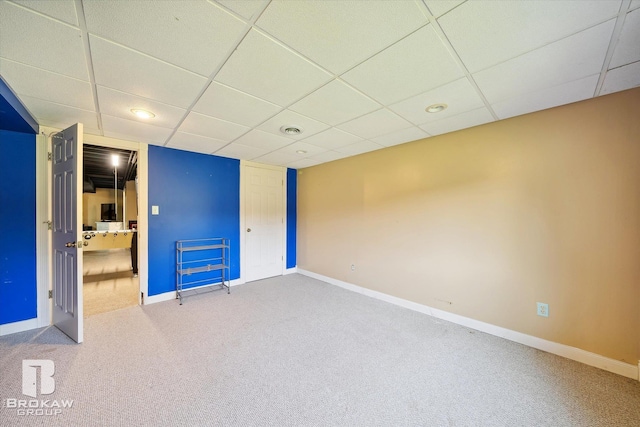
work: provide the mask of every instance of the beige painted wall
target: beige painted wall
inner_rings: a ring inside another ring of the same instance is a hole
[[[126,193],[125,197],[126,201],[125,224],[125,227],[128,227],[129,221],[132,220],[137,220],[138,215],[137,202],[137,196],[136,192],[135,181],[127,181],[125,187]]]
[[[298,267],[381,292],[538,337],[579,348],[632,364],[640,360],[640,118],[640,89],[636,89],[340,160],[300,171],[298,203]],[[537,301],[549,303],[549,318],[535,315]]]
[[[83,224],[92,226],[95,231],[96,224],[95,223],[101,219],[101,204],[106,203],[114,203],[114,189],[97,188],[95,193],[83,193]],[[120,220],[122,217],[122,190],[118,190],[118,216]]]

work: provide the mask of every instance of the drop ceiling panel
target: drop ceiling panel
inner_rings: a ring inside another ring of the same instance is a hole
[[[486,70],[474,74],[474,79],[490,103],[494,103],[521,94],[533,92],[583,78],[601,71],[615,22],[611,20],[607,22],[495,66]]]
[[[226,58],[246,30],[243,22],[220,7],[207,1],[91,1],[83,3],[87,26],[89,32],[205,76],[209,76]]]
[[[590,98],[593,96],[599,77],[599,73],[585,78],[531,93],[526,94],[523,96],[517,96],[491,105],[493,109],[500,119],[505,119],[511,117],[546,109]]]
[[[245,0],[241,1],[235,0],[217,0],[217,2],[236,13],[244,18],[248,20],[252,20],[263,8],[269,0]]]
[[[86,110],[95,110],[95,105],[93,99],[93,93],[89,82],[76,79],[30,66],[0,58],[0,74],[20,97],[27,96],[38,98],[48,101],[62,103],[69,106]]]
[[[281,106],[286,106],[301,98],[331,79],[330,75],[285,47],[255,30],[251,30],[218,74],[214,80]]]
[[[247,132],[251,128],[193,112],[190,112],[179,128],[180,131],[217,139],[229,142],[234,139]]]
[[[274,165],[282,166],[295,161],[301,160],[301,156],[297,154],[288,152],[284,152],[280,150],[275,151],[254,159],[256,162]]]
[[[485,104],[466,77],[455,81],[390,106],[389,108],[407,120],[417,125],[432,121],[438,120],[478,108]],[[430,105],[444,103],[449,107],[438,113],[427,113],[425,109]]]
[[[302,139],[306,137],[320,132],[330,127],[327,124],[319,122],[308,117],[299,114],[289,110],[284,110],[258,127],[258,129],[277,135],[283,135],[280,129],[283,126],[293,126],[303,129],[302,133],[295,135],[285,135],[288,137],[294,139]]]
[[[143,123],[102,114],[102,122],[104,129],[104,135],[108,137],[123,139],[157,145],[163,145],[173,130],[167,128],[163,128]]]
[[[166,145],[167,147],[180,149],[188,151],[192,151],[206,154],[210,154],[227,145],[227,142],[215,139],[182,132],[176,132]]]
[[[476,72],[552,42],[614,17],[618,13],[621,1],[584,0],[580,1],[552,0],[550,1],[467,1],[442,17],[438,21],[452,45],[470,72]]]
[[[276,1],[271,2],[257,22],[259,27],[302,54],[334,73],[340,74],[420,27],[428,22],[418,5],[412,1],[327,1]]]
[[[193,111],[199,112],[217,118],[248,126],[255,126],[282,110],[282,108],[276,105],[244,93],[213,81],[211,84],[193,108]]]
[[[90,39],[95,76],[97,84],[183,108],[188,107],[203,88],[207,80],[202,77],[174,66],[92,35]]]
[[[432,15],[436,17],[440,17],[460,4],[461,4],[466,0],[425,0],[424,2],[432,14]]]
[[[86,81],[89,79],[82,38],[80,30],[23,8],[8,2],[0,2],[0,15],[1,19],[0,32],[0,57],[8,59]]]
[[[166,104],[140,97],[101,86],[97,86],[97,90],[100,112],[109,115],[161,127],[170,128],[177,126],[179,122],[185,114],[186,110]],[[140,119],[131,112],[132,109],[143,109],[153,113],[155,117],[148,119]]]
[[[334,80],[301,100],[290,107],[290,109],[334,126],[360,116],[381,108],[380,104],[363,95],[346,84],[338,80]]]
[[[325,131],[304,139],[304,142],[328,149],[334,149],[346,146],[363,140],[363,138],[340,130],[336,128],[331,128]]]
[[[90,133],[100,134],[96,113],[92,111],[84,110],[46,101],[40,99],[27,96],[21,96],[20,99],[35,118],[40,125],[64,129],[74,124],[79,122],[84,124],[85,132]]]
[[[607,71],[601,92],[602,95],[616,92],[640,86],[640,62],[636,62],[634,63]]]
[[[285,153],[296,154],[300,158],[310,157],[324,152],[328,150],[302,141],[299,141],[284,147],[276,151]],[[304,153],[298,153],[298,151],[304,151]]]
[[[276,135],[258,130],[253,130],[234,141],[234,143],[258,148],[265,150],[265,153],[279,149],[294,142],[294,140],[283,136]]]
[[[386,109],[382,109],[350,121],[339,126],[340,129],[367,139],[387,134],[394,131],[410,127],[412,124]]]
[[[307,158],[305,159],[297,160],[297,161],[287,164],[287,167],[295,169],[303,169],[303,168],[315,166],[321,163],[321,162],[315,159]]]
[[[366,140],[364,141],[358,142],[344,147],[338,148],[334,150],[344,154],[352,155],[350,156],[361,154],[372,151],[380,149],[385,148],[384,146],[378,144],[371,141]]]
[[[12,0],[13,2],[37,11],[44,14],[59,20],[61,20],[73,25],[78,25],[78,21],[75,6],[75,2],[60,0]]]
[[[474,110],[440,120],[422,125],[420,127],[431,135],[438,135],[476,126],[490,122],[494,120],[493,117],[486,107],[482,107],[482,108]]]
[[[215,155],[227,157],[244,160],[250,160],[263,155],[269,151],[264,149],[242,145],[236,143],[232,143],[215,152]]]
[[[463,73],[436,34],[430,26],[426,26],[346,73],[341,78],[385,105],[391,104],[450,82],[462,77]]]
[[[638,8],[640,7],[640,0],[632,0],[629,10],[633,9]]]
[[[393,132],[389,134],[374,138],[371,140],[376,143],[387,147],[421,139],[425,138],[429,136],[425,131],[419,128],[414,126],[409,128]]]
[[[640,60],[640,8],[626,14],[622,30],[615,48],[614,53],[609,66],[610,69],[631,63]]]

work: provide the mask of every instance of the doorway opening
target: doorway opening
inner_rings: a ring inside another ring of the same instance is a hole
[[[132,306],[139,303],[140,287],[138,275],[138,235],[137,231],[138,217],[138,151],[84,144],[83,149],[83,193],[82,197],[83,251],[83,295],[84,317]]]

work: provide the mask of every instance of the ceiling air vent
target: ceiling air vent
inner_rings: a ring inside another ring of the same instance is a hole
[[[300,134],[304,131],[301,127],[295,126],[285,125],[280,128],[281,132],[287,135],[296,135]]]

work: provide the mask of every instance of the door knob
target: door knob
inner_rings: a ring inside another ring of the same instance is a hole
[[[251,228],[247,228],[247,232],[251,232]]]
[[[65,247],[69,248],[74,247],[76,247],[76,243],[74,240],[73,242],[69,242],[65,243]]]
[[[85,245],[85,247],[89,245],[89,242],[88,241],[83,241],[82,243],[84,247]]]

